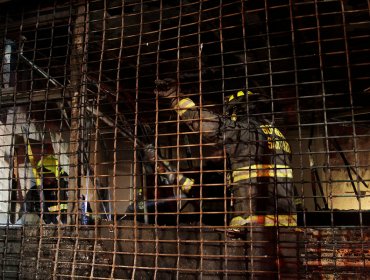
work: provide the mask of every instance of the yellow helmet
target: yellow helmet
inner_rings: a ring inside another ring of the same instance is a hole
[[[236,121],[238,117],[245,117],[248,112],[253,112],[251,113],[255,114],[264,110],[261,108],[266,106],[269,99],[263,94],[259,92],[254,92],[247,90],[240,90],[233,94],[228,96],[226,102],[225,100],[227,114],[231,117],[231,120]]]
[[[231,120],[236,121],[237,119],[237,115],[245,111],[244,106],[245,108],[247,99],[246,95],[250,96],[254,95],[254,93],[250,91],[243,91],[241,90],[236,93],[229,96],[226,101],[226,109],[231,118]]]
[[[52,173],[58,178],[61,173],[63,173],[62,169],[61,171],[60,169],[58,160],[53,156],[51,155],[47,155],[49,156],[44,157],[38,162],[37,166],[37,170],[41,170],[42,173]]]
[[[228,101],[229,103],[234,100],[241,98],[239,97],[244,97],[245,95],[244,91],[240,91],[242,90],[239,91],[235,94],[231,95],[228,97]],[[253,95],[254,93],[250,91],[247,91],[248,96],[249,95]]]

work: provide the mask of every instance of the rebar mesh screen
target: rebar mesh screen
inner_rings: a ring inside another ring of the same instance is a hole
[[[364,0],[194,1],[138,1],[4,1],[0,2],[0,52],[0,265],[2,279],[367,279],[370,271],[369,219],[370,201],[369,179],[370,59],[370,3]]]

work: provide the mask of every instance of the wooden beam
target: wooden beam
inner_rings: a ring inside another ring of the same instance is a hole
[[[59,88],[53,88],[40,90],[20,92],[14,88],[2,89],[0,91],[0,107],[2,108],[6,107],[10,107],[27,104],[31,102],[39,102],[58,101],[64,99],[70,99],[71,97],[70,92],[70,88],[57,87]]]
[[[81,4],[78,5],[76,9],[76,15],[73,33],[72,50],[70,61],[71,69],[71,76],[70,83],[72,90],[71,113],[70,143],[69,148],[70,170],[69,179],[68,202],[68,210],[67,223],[70,225],[77,226],[78,220],[78,200],[80,184],[80,163],[79,159],[81,154],[80,147],[80,130],[83,104],[83,100],[82,96],[87,94],[86,83],[87,79],[86,74],[86,60],[85,56],[87,43],[88,31],[87,25],[88,21],[88,13],[86,10],[86,6],[85,1],[80,1]]]

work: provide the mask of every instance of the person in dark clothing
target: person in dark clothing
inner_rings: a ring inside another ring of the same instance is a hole
[[[258,109],[256,104],[261,103],[262,95],[246,90],[237,92],[228,98],[226,110],[230,112],[227,117],[199,107],[189,98],[178,92],[178,85],[172,80],[157,80],[155,94],[163,98],[168,98],[172,107],[192,131],[200,132],[206,141],[218,143],[224,145],[230,164],[231,189],[233,194],[233,211],[229,223],[229,231],[235,231],[246,236],[247,244],[248,270],[252,279],[275,279],[279,270],[278,265],[284,257],[276,239],[277,234],[275,228],[296,226],[296,211],[294,201],[293,173],[290,165],[291,159],[291,149],[282,132],[260,114],[256,114]]]
[[[57,224],[59,220],[62,224],[67,222],[67,189],[68,191],[67,173],[60,167],[57,159],[53,156],[47,156],[38,162],[37,167],[37,171],[42,183],[38,186],[36,185],[32,186],[26,195],[24,205],[24,213],[35,213],[39,215],[43,212],[43,219],[46,224],[52,223]]]

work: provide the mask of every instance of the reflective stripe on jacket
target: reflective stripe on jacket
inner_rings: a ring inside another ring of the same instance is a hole
[[[249,224],[254,224],[266,226],[297,226],[297,215],[295,214],[289,214],[291,215],[285,214],[281,214],[283,215],[254,215],[247,217],[249,218],[244,218],[241,216],[234,217],[231,221],[230,224],[231,227],[238,227],[243,226]]]
[[[179,182],[181,189],[184,193],[188,193],[191,189],[194,184],[194,179],[188,178],[180,174],[179,177]]]
[[[67,210],[68,209],[68,205],[65,203],[61,204],[60,204],[48,207],[48,211],[51,212],[55,212],[63,210]]]
[[[293,173],[291,168],[287,165],[282,165],[262,164],[254,164],[254,165],[242,167],[232,172],[232,174],[233,182],[237,182],[243,180],[260,177],[269,177],[276,178],[274,177],[287,178],[293,178]]]

